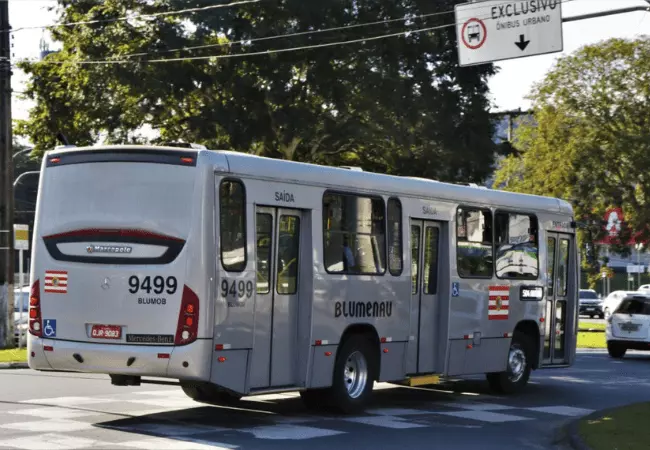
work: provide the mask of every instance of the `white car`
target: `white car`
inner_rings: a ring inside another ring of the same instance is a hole
[[[622,358],[628,349],[650,351],[650,294],[636,292],[632,294],[624,296],[618,306],[607,320],[605,334],[608,352],[611,357],[616,358]]]
[[[21,342],[23,347],[27,346],[28,323],[29,307],[29,303],[30,287],[23,287],[22,290],[18,288],[14,289],[14,340],[17,347],[20,339],[20,331],[22,328],[22,338]],[[20,316],[21,300],[22,302],[22,321]]]
[[[640,291],[630,291],[618,290],[610,293],[604,300],[602,306],[604,317],[608,318],[611,314],[620,304],[623,298],[627,296],[634,295],[650,295],[650,292]]]

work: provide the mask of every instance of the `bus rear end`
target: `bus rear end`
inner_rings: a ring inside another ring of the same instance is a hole
[[[203,192],[196,150],[108,147],[96,149],[75,149],[49,153],[43,161],[34,233],[29,320],[29,366],[38,370],[63,370],[113,374],[115,380],[139,380],[139,375],[203,380],[209,377],[209,364],[211,327],[206,326],[207,313],[200,300],[206,296],[207,285],[201,271],[202,261],[191,257],[192,247],[202,246],[201,203]]]

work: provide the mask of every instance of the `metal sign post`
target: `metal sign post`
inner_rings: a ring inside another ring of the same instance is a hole
[[[24,305],[22,292],[24,285],[24,271],[23,264],[24,256],[23,252],[29,249],[29,225],[14,224],[14,247],[19,253],[19,292],[18,296],[19,300],[19,332],[18,347],[22,349],[23,329],[22,325]]]

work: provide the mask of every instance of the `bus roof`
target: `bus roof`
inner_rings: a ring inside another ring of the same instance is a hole
[[[196,165],[215,165],[228,168],[230,173],[250,176],[257,178],[301,184],[318,185],[326,188],[351,189],[370,192],[380,192],[389,195],[397,195],[445,200],[457,203],[484,204],[497,205],[514,209],[544,211],[569,215],[573,214],[572,206],[562,199],[490,189],[484,187],[449,183],[415,177],[397,176],[357,170],[270,158],[239,152],[224,150],[207,150],[166,146],[128,145],[109,145],[86,147],[68,147],[47,152],[47,157],[79,152],[87,153],[118,152],[176,152],[183,155],[196,157]],[[276,173],[280,176],[268,175]]]

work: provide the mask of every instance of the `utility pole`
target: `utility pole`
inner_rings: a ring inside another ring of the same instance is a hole
[[[13,166],[12,143],[11,84],[11,55],[9,11],[9,1],[0,0],[0,306],[4,296],[4,311],[0,311],[0,319],[4,319],[0,325],[0,346],[13,347],[14,266],[13,211]]]

